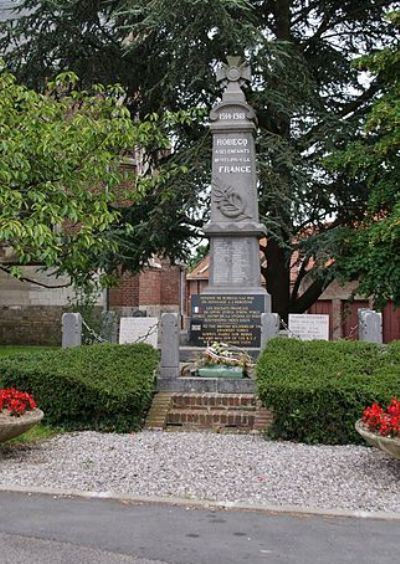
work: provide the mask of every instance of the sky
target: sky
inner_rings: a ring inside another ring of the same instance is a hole
[[[0,21],[6,20],[9,16],[8,15],[9,13],[9,9],[18,5],[19,1],[20,0],[0,0]]]

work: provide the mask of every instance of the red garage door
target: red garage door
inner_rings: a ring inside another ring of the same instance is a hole
[[[313,314],[322,314],[329,315],[329,339],[332,340],[333,336],[333,329],[332,306],[332,302],[329,300],[321,300],[316,302],[309,308],[308,313]]]
[[[358,309],[363,308],[369,308],[369,302],[366,300],[356,300],[352,302],[344,301],[342,305],[342,330],[343,338],[358,340]]]
[[[395,340],[400,340],[400,308],[395,309],[392,303],[390,301],[383,311],[383,339],[385,343]]]

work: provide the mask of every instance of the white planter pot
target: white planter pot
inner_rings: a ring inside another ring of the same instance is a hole
[[[7,413],[3,412],[0,413],[0,442],[3,442],[18,436],[27,431],[42,420],[44,414],[40,409],[29,411],[20,416],[12,416]]]
[[[384,452],[397,459],[400,459],[400,438],[391,438],[382,436],[369,430],[363,425],[362,420],[358,420],[355,426],[356,430],[369,444],[378,448]]]

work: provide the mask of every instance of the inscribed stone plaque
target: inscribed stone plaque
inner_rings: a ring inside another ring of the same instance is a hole
[[[259,287],[261,282],[259,251],[259,245],[256,237],[221,237],[212,237],[211,244],[210,271],[210,285],[242,288],[244,293],[246,292],[245,288],[254,287]]]
[[[137,317],[122,317],[120,321],[119,344],[126,344],[140,342],[149,344],[156,348],[158,340],[158,318],[148,317],[139,318]]]
[[[302,340],[329,340],[329,315],[315,314],[289,314],[289,337],[296,337]]]
[[[261,295],[246,295],[219,294],[215,295],[198,295],[192,296],[192,312],[190,334],[190,342],[196,346],[205,346],[209,343],[217,341],[241,347],[259,347],[261,336],[261,316],[265,308],[265,297]]]

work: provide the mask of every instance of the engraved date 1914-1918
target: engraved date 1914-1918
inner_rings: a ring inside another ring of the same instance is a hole
[[[243,112],[220,112],[219,115],[219,119],[222,120],[244,120],[245,118],[245,113]]]

